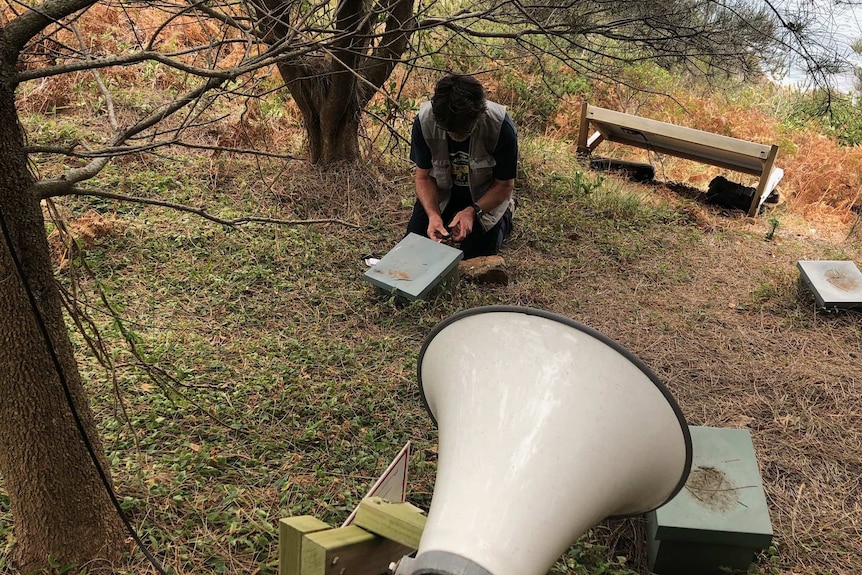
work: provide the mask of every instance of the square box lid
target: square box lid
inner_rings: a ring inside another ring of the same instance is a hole
[[[727,545],[761,549],[770,545],[773,534],[765,496],[750,434],[745,430],[690,426],[693,450],[691,473],[684,488],[670,502],[656,510],[650,520],[656,523],[655,539],[662,541],[680,541]]]
[[[393,292],[411,301],[423,298],[454,269],[463,257],[463,251],[416,234],[410,233],[372,267],[367,270],[363,276],[365,280],[387,292]]]
[[[796,262],[802,278],[814,295],[818,305],[827,308],[847,308],[862,307],[862,274],[853,261],[803,261]]]

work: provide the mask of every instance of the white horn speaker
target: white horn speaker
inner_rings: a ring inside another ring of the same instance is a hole
[[[666,388],[645,364],[613,340],[573,320],[536,309],[500,306],[464,310],[437,325],[426,340],[419,355],[418,374],[423,399],[439,430],[438,469],[431,506],[416,558],[403,558],[396,572],[400,575],[544,575],[579,536],[606,517],[643,514],[668,502],[685,484],[691,464],[691,439],[681,410]]]

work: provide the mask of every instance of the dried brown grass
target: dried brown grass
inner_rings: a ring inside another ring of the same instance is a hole
[[[80,59],[73,51],[79,51],[95,58],[126,54],[141,49],[152,41],[152,50],[168,53],[200,46],[226,39],[238,38],[237,32],[229,28],[217,26],[214,21],[187,14],[173,18],[171,12],[153,7],[121,7],[111,2],[95,4],[80,15],[76,22],[82,36],[83,44],[70,28],[58,25],[48,27],[40,38],[30,44],[20,63],[22,69],[39,69],[47,65],[59,65]],[[25,112],[44,113],[63,110],[74,105],[80,105],[82,87],[90,92],[83,99],[99,100],[102,96],[92,84],[92,72],[77,72],[29,82],[22,89],[18,100],[19,110]],[[158,103],[160,92],[173,92],[188,89],[189,77],[163,65],[145,64],[105,68],[98,72],[108,84],[120,89],[145,88],[150,91],[149,97]],[[246,54],[247,46],[240,44],[229,44],[219,49],[217,56],[205,50],[176,58],[185,64],[205,68],[211,65],[210,59],[216,67],[225,69],[236,65]],[[13,17],[7,8],[6,17]]]
[[[52,260],[60,271],[64,270],[68,265],[75,249],[72,244],[77,244],[77,248],[86,250],[93,247],[101,240],[113,236],[121,224],[117,218],[103,215],[93,210],[90,210],[79,216],[60,223],[63,228],[55,227],[48,235],[48,239]]]
[[[513,237],[503,248],[511,280],[507,286],[461,285],[452,293],[414,308],[386,307],[346,279],[362,272],[357,256],[366,244],[383,252],[401,237],[409,210],[399,204],[412,190],[407,172],[371,167],[322,169],[292,164],[278,177],[266,210],[275,208],[282,215],[331,216],[364,224],[363,231],[327,226],[322,242],[342,247],[318,251],[293,272],[278,273],[281,288],[297,283],[302,294],[293,298],[258,295],[269,304],[260,320],[272,322],[257,337],[271,329],[306,343],[324,332],[326,341],[355,342],[395,341],[395,359],[374,367],[371,386],[386,394],[404,393],[390,427],[424,447],[434,444],[427,428],[413,429],[408,422],[422,418],[422,407],[411,394],[415,385],[404,354],[419,346],[420,335],[454,310],[485,304],[529,305],[572,317],[614,338],[644,360],[670,388],[691,424],[748,429],[752,435],[769,505],[778,552],[759,560],[759,574],[851,575],[862,569],[855,550],[862,535],[862,424],[862,314],[853,311],[831,314],[816,311],[811,295],[797,286],[796,260],[832,258],[839,249],[853,260],[860,257],[858,244],[811,239],[802,230],[782,225],[771,242],[764,241],[765,219],[733,218],[662,187],[619,185],[643,195],[645,204],[673,209],[675,220],[624,221],[594,212],[577,197],[557,197],[538,181],[527,182]],[[605,548],[609,560],[622,555],[637,573],[647,573],[642,521],[612,521],[593,530],[591,541]],[[316,400],[312,381],[322,379],[322,396],[331,401],[328,381],[345,379],[354,393],[364,386],[353,382],[359,366],[315,358],[312,365],[286,361],[291,369],[305,370],[301,384],[310,403]],[[320,473],[290,472],[290,482],[299,489],[326,489],[315,501],[339,505],[345,488],[325,474],[339,462],[326,460]],[[410,501],[429,497],[431,473],[426,466],[410,481]],[[280,511],[278,490],[266,487],[255,495],[255,506]],[[254,162],[233,164],[235,178],[253,181],[258,168]],[[541,174],[564,160],[528,158],[533,172]],[[254,371],[254,364],[237,351],[236,372]],[[249,566],[248,556],[226,549],[224,555],[236,554],[235,572]],[[338,270],[335,289],[318,278],[333,269]],[[336,442],[344,430],[332,423],[330,440]],[[186,573],[181,559],[168,554],[167,561]],[[292,329],[282,323],[286,316],[302,323]],[[294,253],[279,260],[287,271]],[[175,525],[159,521],[163,529],[180,528],[180,519]],[[210,342],[211,325],[200,329]]]
[[[823,250],[782,242],[777,246],[739,236],[732,242],[717,242],[718,249],[686,251],[682,264],[694,272],[690,287],[702,286],[644,300],[641,304],[659,314],[666,339],[659,344],[644,329],[633,331],[634,345],[650,347],[643,355],[664,374],[693,424],[747,428],[753,433],[785,572],[854,572],[843,549],[852,549],[861,535],[859,483],[862,472],[862,432],[858,424],[862,406],[862,370],[858,361],[861,341],[857,314],[852,312],[829,316],[815,312],[809,293],[798,289],[794,262],[809,257],[828,257]]]
[[[362,226],[372,219],[378,219],[390,213],[404,215],[399,203],[392,205],[389,201],[393,189],[400,189],[405,197],[412,197],[412,175],[384,166],[372,164],[362,164],[358,166],[338,165],[322,167],[294,161],[282,178],[277,179],[271,189],[273,196],[284,206],[290,208],[297,218],[335,218],[344,213],[352,214],[351,219]]]
[[[841,147],[837,143],[811,131],[805,131],[795,139],[796,151],[792,158],[792,169],[787,169],[785,187],[792,195],[792,201],[804,216],[813,207],[818,207],[849,218],[853,209],[859,206],[862,195],[862,146],[848,147]]]

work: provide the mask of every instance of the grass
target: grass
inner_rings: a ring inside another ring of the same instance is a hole
[[[98,309],[90,312],[105,338],[116,369],[114,382],[77,337],[78,351],[124,507],[150,547],[174,573],[276,573],[278,518],[308,513],[335,524],[343,520],[390,458],[408,439],[414,443],[409,491],[412,503],[428,508],[436,459],[436,432],[419,399],[415,381],[416,357],[424,336],[438,322],[460,309],[498,303],[539,307],[573,317],[617,339],[651,365],[673,390],[692,424],[745,427],[752,430],[769,498],[779,551],[759,564],[762,573],[842,573],[859,519],[840,510],[852,503],[860,462],[852,423],[859,407],[858,363],[852,359],[862,341],[855,313],[816,314],[811,299],[796,288],[794,260],[826,256],[838,249],[850,257],[858,253],[855,245],[800,241],[788,226],[777,227],[771,242],[764,241],[768,220],[736,220],[662,188],[638,186],[580,170],[570,157],[554,156],[547,161],[574,168],[567,174],[535,175],[524,182],[514,235],[503,251],[513,275],[509,286],[489,287],[464,283],[430,301],[404,305],[378,296],[361,280],[363,252],[383,252],[400,238],[409,210],[400,203],[410,184],[390,176],[385,190],[356,188],[357,202],[350,211],[316,203],[298,208],[274,196],[260,201],[252,192],[219,190],[234,211],[274,216],[293,211],[357,221],[372,213],[359,231],[339,225],[227,228],[162,208],[123,205],[96,199],[67,200],[62,208],[73,223],[92,210],[117,222],[85,251],[97,281],[84,279],[81,294],[95,307],[98,286],[120,311],[121,323]],[[630,520],[597,525],[555,566],[555,573],[645,573],[644,524]],[[186,176],[171,178],[126,165],[137,188],[172,201],[189,201],[210,192],[198,175],[209,167],[206,158],[188,158]],[[132,358],[124,339],[131,337],[146,360],[164,371],[154,381]],[[136,552],[123,572],[153,572]],[[234,179],[254,180],[251,165]],[[330,187],[333,174],[317,174]],[[818,481],[827,473],[835,482]]]
[[[123,506],[147,545],[174,574],[277,572],[277,522],[282,517],[307,513],[338,525],[405,442],[413,442],[408,499],[426,509],[430,503],[436,464],[436,430],[422,406],[416,383],[416,360],[423,339],[438,322],[465,308],[493,304],[533,306],[574,318],[614,338],[644,360],[668,384],[691,424],[746,428],[752,433],[770,506],[776,544],[759,558],[752,574],[858,573],[859,479],[862,474],[860,331],[858,312],[818,313],[809,294],[797,287],[797,259],[860,258],[857,238],[846,238],[848,211],[835,220],[799,200],[754,221],[701,204],[698,190],[669,185],[677,179],[697,183],[689,165],[662,163],[661,177],[668,185],[638,185],[588,171],[574,159],[569,143],[524,131],[516,227],[503,252],[512,277],[508,286],[462,284],[427,301],[406,305],[375,294],[362,280],[361,254],[383,254],[402,237],[414,194],[407,164],[395,162],[321,171],[298,163],[201,154],[164,159],[138,155],[113,163],[90,185],[113,191],[199,206],[225,218],[247,213],[275,218],[335,218],[358,225],[226,227],[169,209],[90,198],[65,198],[57,204],[84,248],[83,257],[63,257],[59,239],[54,239],[61,282],[67,286],[77,277],[81,306],[102,334],[112,369],[106,371],[78,332],[72,334]],[[604,522],[585,534],[554,567],[555,574],[647,573],[642,519]],[[34,111],[29,120],[40,138],[59,128],[62,142],[98,137],[60,113],[38,118]],[[295,122],[265,107],[258,144],[278,132],[281,143],[297,139]],[[13,544],[8,500],[0,485],[0,573],[12,572],[4,558]],[[732,109],[697,127],[726,131],[739,110]],[[131,559],[117,573],[155,573],[131,547]],[[118,314],[114,318],[99,300],[102,292]],[[757,126],[759,116],[738,120]]]

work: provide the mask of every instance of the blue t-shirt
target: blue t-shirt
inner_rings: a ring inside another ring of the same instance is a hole
[[[516,128],[510,117],[506,113],[498,141],[492,153],[496,163],[493,169],[494,178],[502,181],[514,179],[517,173],[518,141]],[[452,179],[453,185],[451,201],[459,205],[467,206],[472,203],[468,185],[469,157],[469,139],[462,142],[457,142],[447,135],[450,160],[452,167]],[[421,125],[418,116],[414,120],[412,131],[410,158],[419,169],[432,169],[432,156],[431,151],[422,133]]]

